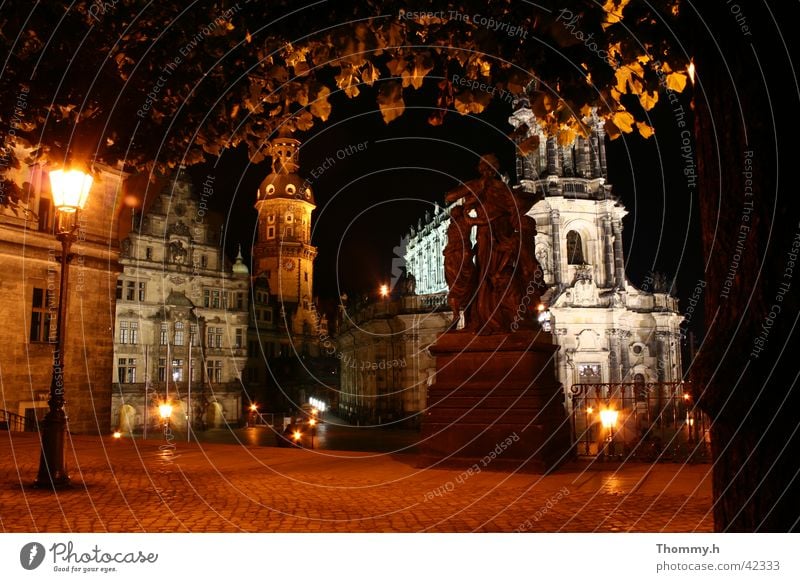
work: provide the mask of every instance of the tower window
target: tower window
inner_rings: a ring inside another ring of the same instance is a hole
[[[585,264],[581,235],[576,231],[572,230],[567,233],[567,256],[568,264],[575,265],[581,265]]]
[[[267,222],[270,223],[274,223],[275,221],[275,215],[273,214],[271,214],[267,216]]]
[[[267,239],[274,239],[275,237],[275,227],[270,225],[267,229]]]
[[[292,213],[291,212],[287,212],[285,217],[285,221],[288,223],[294,222],[293,221],[294,218]]]

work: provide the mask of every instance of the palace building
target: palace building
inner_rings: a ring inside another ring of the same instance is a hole
[[[163,181],[163,187],[143,214],[137,217],[129,234],[122,242],[119,261],[123,270],[116,282],[116,318],[114,330],[112,427],[124,433],[148,431],[159,423],[157,406],[165,401],[173,405],[171,421],[178,430],[186,430],[188,423],[195,431],[239,423],[243,404],[241,376],[245,366],[250,282],[249,273],[240,254],[233,265],[226,257],[220,245],[220,220],[208,211],[203,201],[213,193],[213,176],[204,181],[200,197],[185,170],[180,169],[172,179]]]

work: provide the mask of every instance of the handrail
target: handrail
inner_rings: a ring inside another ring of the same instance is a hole
[[[34,432],[38,431],[38,423],[18,414],[0,409],[0,430],[4,430],[20,432],[26,431],[30,432]]]

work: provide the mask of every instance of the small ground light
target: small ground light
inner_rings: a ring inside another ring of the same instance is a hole
[[[586,410],[587,414],[592,414],[594,412],[593,407],[588,407]]]
[[[257,405],[255,404],[251,404],[250,407],[250,411],[252,412],[256,412],[257,410]]]
[[[683,395],[683,399],[688,401],[690,399],[690,395],[688,393],[684,393]]]
[[[299,441],[302,435],[300,431],[296,431],[293,433],[293,437],[295,441]]]
[[[122,433],[119,431],[115,431],[112,436],[113,436],[114,439],[119,439],[122,437]]]
[[[380,294],[383,298],[387,297],[389,293],[389,289],[388,285],[384,284],[380,286]]]

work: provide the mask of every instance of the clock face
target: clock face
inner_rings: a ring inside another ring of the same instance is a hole
[[[293,260],[291,259],[285,259],[283,263],[283,266],[285,270],[290,271],[294,269],[295,265]]]

